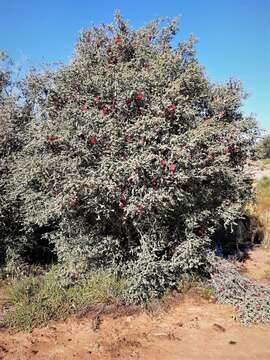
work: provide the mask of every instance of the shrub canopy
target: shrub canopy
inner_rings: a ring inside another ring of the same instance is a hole
[[[25,126],[29,118],[30,113],[26,103],[20,106],[17,104],[20,97],[19,86],[19,82],[13,81],[13,64],[10,58],[4,52],[0,51],[0,135],[1,133],[0,142],[0,267],[3,263],[6,256],[6,251],[8,247],[17,247],[16,235],[18,235],[21,228],[20,222],[17,217],[19,216],[18,205],[12,201],[9,195],[9,189],[11,182],[12,175],[11,166],[13,160],[13,156],[21,150],[25,142],[23,134]]]
[[[243,172],[243,167],[250,154],[257,130],[254,119],[244,117],[241,111],[241,102],[244,96],[241,85],[237,80],[230,80],[224,85],[210,83],[197,59],[192,38],[172,48],[172,41],[178,29],[175,20],[167,23],[155,21],[138,30],[132,30],[120,15],[116,14],[115,23],[85,30],[81,33],[72,62],[55,70],[40,74],[32,72],[27,78],[24,91],[27,105],[31,107],[30,125],[23,131],[24,147],[15,157],[9,184],[9,201],[20,208],[20,240],[14,241],[12,247],[25,253],[39,241],[47,241],[54,245],[59,260],[74,274],[93,267],[109,267],[122,276],[127,276],[130,282],[128,298],[134,301],[141,301],[162,292],[166,287],[175,285],[181,273],[207,271],[207,252],[214,247],[212,236],[220,227],[232,225],[242,215],[243,207],[251,194],[251,181]]]

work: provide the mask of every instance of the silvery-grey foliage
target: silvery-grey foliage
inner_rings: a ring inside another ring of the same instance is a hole
[[[47,241],[54,246],[58,259],[65,271],[78,273],[94,267],[108,267],[121,276],[128,276],[130,286],[127,299],[139,302],[161,293],[168,287],[174,286],[182,273],[206,273],[208,268],[207,251],[213,247],[211,236],[220,226],[229,226],[242,216],[242,208],[251,195],[251,180],[243,172],[243,167],[250,154],[257,131],[254,119],[245,117],[240,109],[244,95],[240,82],[232,79],[223,85],[211,83],[197,60],[193,37],[173,48],[171,42],[177,30],[177,21],[165,23],[154,21],[139,30],[132,30],[120,15],[116,14],[115,23],[84,30],[80,35],[72,62],[55,70],[42,73],[30,73],[24,83],[25,103],[32,108],[28,116],[29,124],[21,133],[24,143],[22,150],[14,154],[8,185],[8,202],[15,205],[20,217],[20,229],[15,229],[12,246],[24,255],[40,241]]]

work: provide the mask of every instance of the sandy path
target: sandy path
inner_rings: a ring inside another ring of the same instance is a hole
[[[90,314],[81,320],[73,317],[61,322],[56,322],[45,328],[34,330],[31,334],[22,332],[12,332],[5,330],[0,331],[0,359],[13,360],[54,359],[52,360],[87,359],[97,360],[120,359],[124,360],[133,359],[158,360],[270,360],[270,326],[258,325],[247,328],[233,320],[233,313],[231,307],[219,305],[194,297],[189,296],[184,298],[175,293],[175,297],[167,309],[156,309],[155,315],[147,314],[131,308],[115,307],[102,317],[102,321],[99,329],[95,331],[93,327],[93,318]],[[265,270],[270,267],[270,250],[257,249],[253,254],[247,265],[248,274],[258,279],[265,279]]]

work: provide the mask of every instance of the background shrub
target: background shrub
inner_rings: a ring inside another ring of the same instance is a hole
[[[266,135],[257,145],[256,152],[259,159],[270,159],[270,135]]]

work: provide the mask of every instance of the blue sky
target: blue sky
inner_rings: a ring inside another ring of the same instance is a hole
[[[67,62],[70,58],[80,30],[94,23],[111,22],[113,18],[113,12],[118,8],[124,17],[130,20],[131,25],[136,28],[145,24],[150,20],[159,16],[171,17],[180,16],[181,20],[180,32],[177,36],[177,40],[184,40],[191,32],[200,39],[197,46],[199,59],[204,66],[210,79],[221,82],[232,76],[242,80],[246,91],[252,95],[244,103],[244,112],[249,113],[255,113],[261,127],[265,129],[270,133],[270,0],[139,0],[133,1],[127,0],[109,1],[101,0],[97,1],[85,0],[0,0],[0,48],[5,49],[12,57],[26,68],[43,62],[60,61]]]

